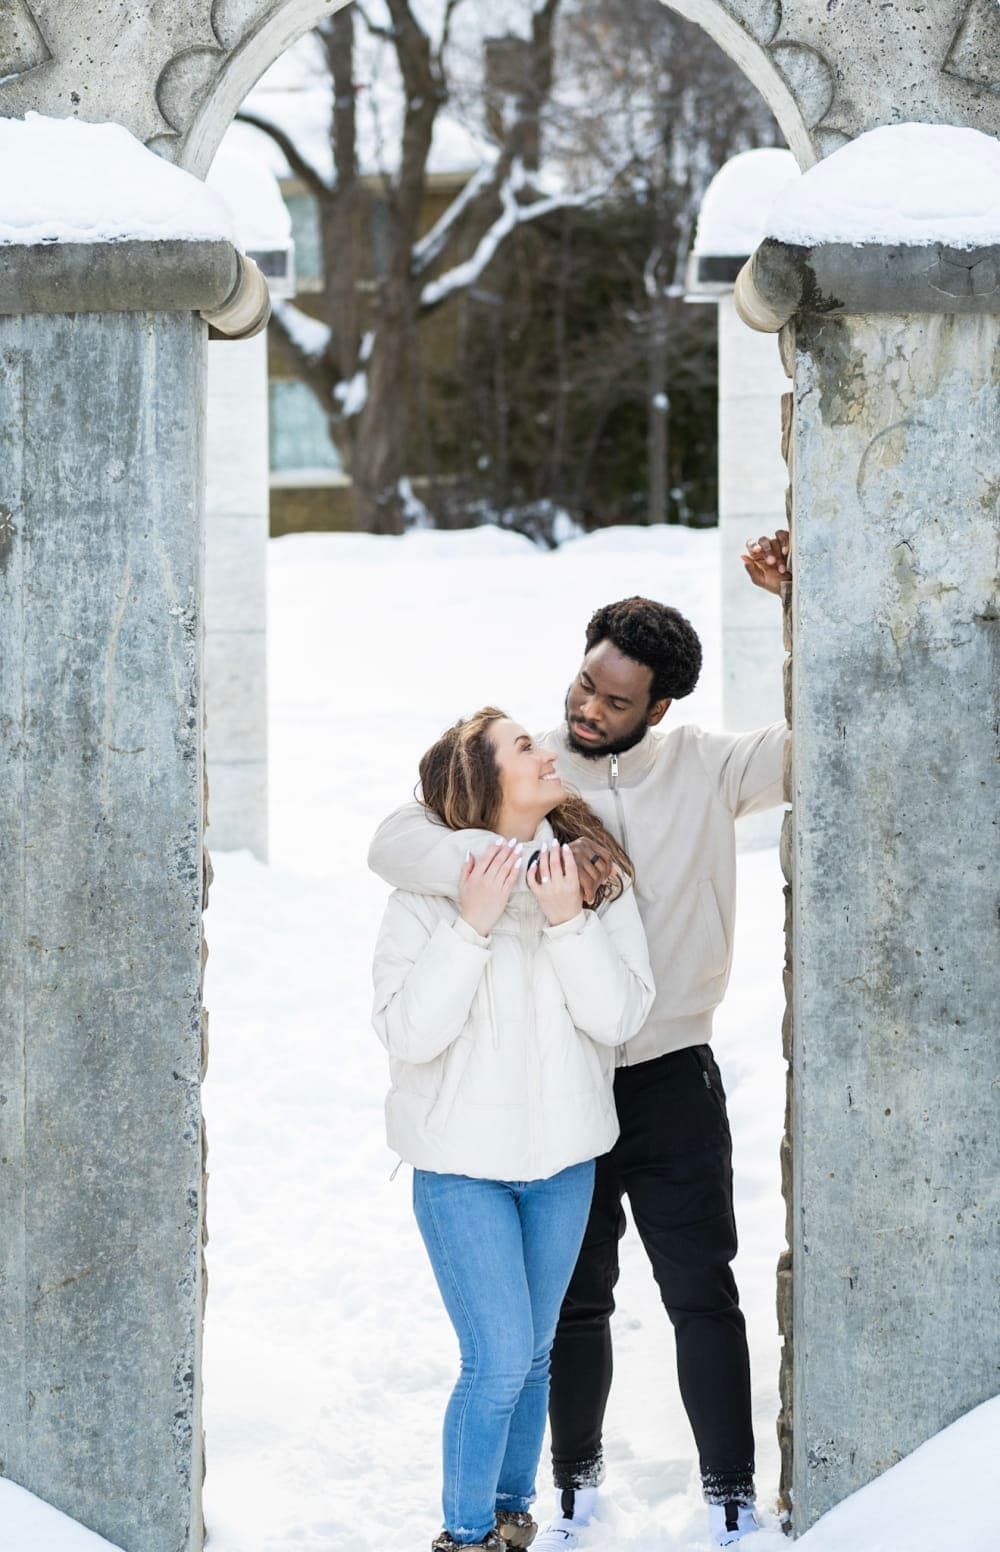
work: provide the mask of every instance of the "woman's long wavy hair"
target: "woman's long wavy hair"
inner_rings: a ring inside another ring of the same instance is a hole
[[[495,722],[508,718],[506,713],[494,707],[485,707],[448,729],[423,756],[419,764],[421,802],[451,829],[495,829],[502,805],[502,785],[491,728]],[[621,874],[634,881],[634,869],[629,856],[580,796],[573,794],[551,810],[547,816],[556,837],[562,844],[581,838],[596,842],[609,851]],[[592,906],[616,898],[624,888],[620,877],[613,876],[600,886]]]

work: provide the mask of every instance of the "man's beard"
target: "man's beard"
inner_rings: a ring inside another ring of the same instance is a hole
[[[567,693],[564,710],[567,727],[567,740],[571,749],[585,759],[597,760],[624,753],[637,745],[645,736],[648,730],[648,722],[642,717],[633,729],[616,740],[598,745],[580,742],[574,737],[569,708],[569,694]]]

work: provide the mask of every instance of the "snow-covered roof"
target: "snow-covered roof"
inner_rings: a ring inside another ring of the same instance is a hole
[[[249,153],[234,144],[223,143],[216,155],[205,182],[224,200],[232,216],[240,246],[245,251],[282,249],[289,245],[291,238],[291,217],[282,197],[277,179],[258,155]]]
[[[801,176],[795,157],[789,149],[759,148],[738,154],[725,163],[709,184],[701,205],[693,251],[698,256],[747,256],[755,250],[765,235],[765,218],[776,194]]]
[[[201,181],[149,151],[128,130],[116,124],[92,124],[72,118],[56,119],[29,112],[24,120],[0,118],[0,243],[111,242],[127,240],[235,240],[233,224],[223,201]]]
[[[1000,140],[971,128],[913,123],[879,127],[864,134],[809,169],[798,181],[777,195],[767,214],[766,235],[786,242],[811,246],[821,243],[929,244],[942,241],[961,248],[1000,244]]]

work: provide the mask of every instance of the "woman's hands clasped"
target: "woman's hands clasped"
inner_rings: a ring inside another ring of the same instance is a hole
[[[577,864],[570,846],[554,842],[549,846],[543,847],[534,866],[529,869],[527,876],[528,886],[539,904],[550,926],[558,926],[577,916],[583,907],[583,898]]]
[[[524,845],[500,842],[488,848],[477,858],[469,853],[460,875],[459,890],[460,916],[480,937],[488,937],[505,910],[522,865]]]
[[[469,853],[460,875],[459,890],[460,916],[480,937],[488,937],[506,908],[524,860],[524,843],[499,842],[488,848],[478,858]],[[550,926],[556,926],[572,919],[584,908],[584,890],[572,847],[554,842],[541,848],[537,860],[527,872],[527,882]]]

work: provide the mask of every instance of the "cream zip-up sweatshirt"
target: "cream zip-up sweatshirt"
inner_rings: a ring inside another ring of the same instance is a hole
[[[556,753],[559,773],[566,784],[576,789],[625,847],[636,869],[636,900],[646,934],[656,990],[654,1004],[641,1030],[619,1050],[619,1065],[630,1065],[711,1040],[713,1012],[725,993],[731,966],[736,890],[735,819],[781,804],[787,727],[782,723],[747,734],[710,733],[688,724],[665,732],[651,728],[639,744],[621,755],[589,759],[568,747],[565,724],[538,740]],[[434,820],[420,804],[412,803],[396,811],[378,828],[369,852],[369,866],[391,885],[420,893],[453,893],[468,843]]]

